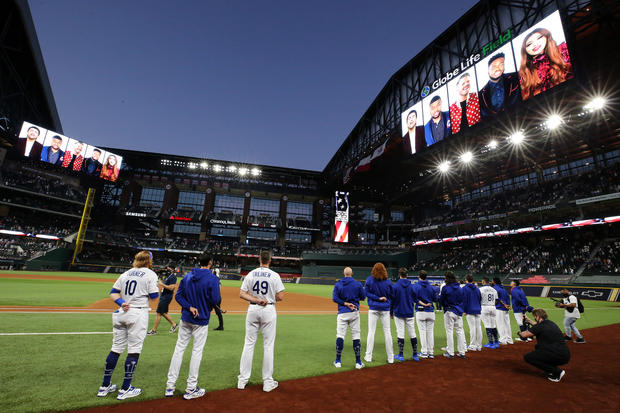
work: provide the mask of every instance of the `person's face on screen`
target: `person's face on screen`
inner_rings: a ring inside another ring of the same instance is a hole
[[[500,58],[495,59],[489,66],[489,71],[488,69],[489,76],[492,81],[496,81],[503,75],[505,67],[504,65],[505,61],[505,59],[500,57]]]
[[[458,80],[457,87],[457,92],[461,98],[461,100],[462,100],[466,99],[469,93],[470,87],[470,76],[466,76]]]
[[[27,132],[27,135],[28,139],[32,140],[36,140],[39,136],[39,132],[37,129],[33,128],[29,128]]]
[[[407,123],[408,129],[411,129],[415,128],[417,120],[417,116],[415,112],[411,112],[407,117]]]
[[[77,143],[74,147],[74,154],[77,155],[81,154],[81,153],[83,149],[83,145],[81,143]]]
[[[441,115],[441,99],[439,99],[434,102],[430,104],[430,108],[431,116],[434,119],[439,119]]]
[[[92,155],[92,159],[96,161],[99,159],[101,153],[98,151],[93,151]]]
[[[60,147],[62,141],[61,140],[57,138],[54,138],[53,137],[51,146],[54,151],[57,151]]]
[[[117,161],[116,157],[114,155],[110,155],[108,158],[108,164],[113,167],[116,165]]]
[[[527,38],[525,45],[526,51],[530,56],[534,57],[539,55],[543,53],[545,49],[547,42],[547,38],[540,33],[536,32]]]

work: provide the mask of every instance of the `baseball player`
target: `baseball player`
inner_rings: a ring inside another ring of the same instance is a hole
[[[380,320],[383,328],[387,358],[387,362],[391,364],[394,362],[393,343],[391,334],[390,317],[391,300],[393,296],[393,287],[392,283],[388,278],[387,271],[383,263],[376,263],[371,270],[371,275],[367,279],[364,286],[369,305],[367,345],[364,359],[368,362],[372,362],[372,358],[374,346],[374,339],[377,321]]]
[[[415,309],[415,316],[420,335],[421,351],[418,358],[434,359],[434,331],[435,313],[433,303],[438,300],[438,292],[436,288],[427,281],[427,272],[423,270],[418,273],[419,280],[414,286],[414,293],[417,298]]]
[[[442,356],[453,359],[454,357],[454,341],[453,332],[456,333],[457,341],[458,358],[465,358],[466,347],[462,316],[463,312],[463,292],[452,271],[447,271],[445,278],[445,284],[442,289],[440,299],[444,312],[444,324],[446,333],[447,343],[446,351]]]
[[[466,274],[466,283],[463,288],[464,304],[464,312],[470,331],[470,343],[466,350],[475,351],[481,351],[482,345],[481,312],[481,292],[473,281],[475,280],[471,274]]]
[[[244,389],[251,377],[253,355],[258,333],[262,331],[264,352],[262,369],[263,391],[269,392],[278,387],[278,382],[273,379],[274,349],[276,334],[276,326],[277,316],[275,308],[275,302],[283,300],[285,290],[279,274],[270,269],[271,255],[269,251],[261,251],[259,258],[260,267],[253,270],[245,277],[240,290],[240,297],[250,303],[246,318],[245,341],[240,363],[240,372],[237,385],[238,389]]]
[[[499,337],[496,326],[496,310],[495,306],[498,299],[497,291],[489,285],[489,279],[485,276],[482,280],[482,287],[480,288],[481,300],[481,318],[486,330],[488,340],[488,344],[484,345],[485,348],[494,349],[499,347]]]
[[[509,313],[511,301],[509,295],[503,286],[501,280],[496,276],[493,280],[493,288],[498,292],[498,300],[496,306],[496,320],[499,337],[499,344],[513,344]]]
[[[131,382],[136,368],[148,327],[149,299],[153,300],[158,297],[157,276],[152,269],[153,260],[152,253],[148,251],[140,251],[135,256],[132,268],[119,276],[110,292],[110,297],[120,308],[113,313],[113,345],[106,359],[103,381],[96,396],[103,397],[116,390],[117,386],[111,383],[111,378],[120,355],[127,348],[128,353],[125,362],[125,372],[123,384],[118,392],[117,399],[122,400],[140,395],[142,389],[131,386]]]
[[[533,307],[530,306],[526,296],[520,286],[520,280],[511,280],[511,296],[512,300],[513,314],[521,333],[527,330],[527,326],[523,322],[526,311],[532,311]],[[517,340],[524,341],[532,341],[532,338],[523,338],[519,336]]]
[[[404,356],[405,326],[409,335],[413,351],[412,359],[419,362],[419,357],[417,353],[417,339],[415,331],[414,304],[417,301],[413,286],[407,278],[408,274],[406,268],[400,268],[398,272],[399,276],[399,280],[395,283],[393,288],[394,292],[392,303],[392,307],[397,334],[397,339],[399,350],[399,354],[393,358],[399,361],[404,361]]]
[[[336,352],[336,358],[333,364],[337,368],[341,368],[341,355],[343,350],[347,329],[350,327],[356,361],[355,368],[360,369],[365,367],[361,360],[360,327],[359,302],[365,299],[365,295],[363,287],[361,283],[352,277],[353,273],[351,267],[346,267],[343,272],[344,278],[340,279],[335,285],[333,291],[333,301],[338,304],[337,329]]]
[[[158,281],[158,285],[162,290],[156,312],[157,313],[153,328],[146,335],[153,335],[157,334],[157,329],[163,316],[171,325],[170,333],[176,332],[178,328],[178,324],[168,315],[169,307],[174,294],[174,290],[176,287],[177,279],[175,271],[173,267],[167,266],[168,274],[164,277],[163,281]]]
[[[181,324],[174,352],[169,366],[165,397],[173,397],[179,372],[183,359],[183,353],[193,337],[193,345],[186,390],[183,397],[187,400],[204,396],[206,390],[197,386],[199,370],[201,362],[203,349],[207,339],[210,316],[214,303],[220,302],[220,292],[219,281],[210,270],[213,263],[211,256],[204,254],[199,257],[199,268],[195,268],[185,275],[179,285],[175,298],[182,308]]]

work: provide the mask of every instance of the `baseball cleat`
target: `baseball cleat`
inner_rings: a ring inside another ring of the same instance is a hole
[[[466,357],[466,355],[462,353],[458,353],[456,356],[462,359],[465,359]]]
[[[363,363],[359,362],[360,363],[356,363],[355,368],[359,370],[360,369],[364,368],[366,366]]]
[[[583,337],[581,338],[577,338],[577,340],[575,340],[575,343],[586,343],[585,339]]]
[[[467,347],[467,351],[476,351],[476,347],[475,346],[471,346],[471,345]]]
[[[179,324],[175,324],[177,325],[171,327],[169,331],[170,333],[174,333],[178,330],[179,326]]]
[[[494,349],[495,348],[493,343],[489,343],[482,346],[482,347],[490,349]]]
[[[118,391],[117,400],[124,400],[130,398],[135,397],[141,394],[141,390],[142,389],[131,386],[127,389],[122,391],[122,389]]]
[[[417,361],[419,361],[419,357],[418,353],[413,353],[412,358],[412,360]]]
[[[175,388],[166,388],[165,393],[165,397],[172,397],[174,396]]]
[[[387,363],[389,364],[393,364],[394,362],[394,358],[390,359],[387,359]]]
[[[148,334],[146,335],[156,335],[157,333],[157,331],[156,330],[152,330],[152,329],[146,333]]]
[[[395,354],[394,359],[401,362],[404,362],[404,358],[403,355],[398,354],[400,355],[396,355]]]
[[[434,359],[434,354],[430,353],[428,355],[428,359]]]
[[[426,353],[419,353],[419,358],[425,359],[428,358],[428,354]]]
[[[367,356],[365,356],[364,359],[364,361],[368,362],[366,363],[370,363],[372,362],[372,358]]]
[[[244,389],[245,389],[247,382],[242,382],[244,381],[239,380],[237,385],[237,389],[243,390]]]
[[[104,386],[100,387],[98,392],[97,397],[104,397],[108,395],[108,394],[117,390],[117,386],[114,384],[110,384],[109,386],[105,387]]]
[[[271,383],[265,384],[263,386],[263,391],[266,392],[270,392],[278,387],[278,385],[279,385],[277,381],[272,381]]]
[[[188,400],[201,397],[205,395],[205,389],[204,389],[197,386],[194,389],[190,390],[186,390],[185,394],[183,396],[184,400]]]
[[[449,354],[450,353],[443,353],[443,356],[449,359],[454,359],[454,356]]]
[[[564,336],[564,340],[569,341],[573,340],[572,339],[570,336],[566,335]]]
[[[341,368],[342,364],[341,366],[341,361],[339,360],[337,360],[333,362],[334,367],[339,368]]]
[[[558,375],[554,375],[552,374],[548,376],[548,379],[553,382],[558,382],[564,377],[565,373],[565,372],[563,369]]]

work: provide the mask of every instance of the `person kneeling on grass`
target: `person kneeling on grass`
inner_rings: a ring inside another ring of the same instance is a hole
[[[528,363],[544,371],[550,381],[559,382],[566,373],[557,367],[568,363],[570,359],[570,352],[565,342],[563,334],[559,327],[554,323],[548,319],[548,315],[544,309],[536,309],[531,312],[535,318],[535,322],[524,315],[524,322],[529,328],[525,331],[517,333],[523,340],[535,336],[537,340],[534,351],[524,355],[524,360]]]

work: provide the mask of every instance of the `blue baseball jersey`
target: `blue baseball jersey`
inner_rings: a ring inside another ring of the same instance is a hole
[[[346,302],[353,304],[359,309],[359,302],[365,299],[365,294],[364,289],[361,283],[351,277],[344,277],[335,284],[333,291],[333,301],[338,304],[338,314],[354,312],[343,304]]]

